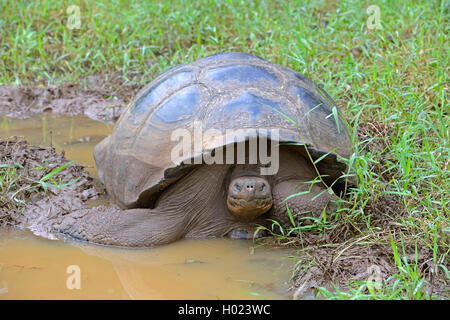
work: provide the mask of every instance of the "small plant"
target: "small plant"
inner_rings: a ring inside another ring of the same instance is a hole
[[[71,185],[77,182],[80,178],[73,179],[71,182],[63,183],[61,176],[57,181],[55,176],[74,162],[71,161],[54,169],[44,175],[38,180],[34,180],[28,177],[24,177],[20,175],[17,175],[17,168],[23,169],[23,166],[16,164],[0,164],[0,192],[6,194],[13,191],[15,192],[9,197],[13,201],[25,204],[24,200],[19,198],[18,195],[28,190],[32,190],[39,193],[39,188],[43,189],[45,195],[49,187],[55,187],[58,189]],[[33,170],[41,170],[48,169],[48,167],[38,167]],[[25,186],[17,187],[19,180],[22,180],[20,184]],[[23,180],[28,181],[23,184]]]
[[[18,181],[21,177],[17,175],[17,169],[24,169],[22,168],[24,167],[19,164],[0,164],[0,193],[7,193],[14,189],[17,179]]]
[[[261,298],[263,300],[268,300],[266,299],[268,298],[263,295],[257,292],[243,291],[241,291],[241,293],[246,294],[253,296],[255,296]]]

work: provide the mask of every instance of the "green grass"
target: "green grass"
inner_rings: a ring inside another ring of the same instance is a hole
[[[23,169],[23,165],[12,163],[0,163],[0,195],[3,199],[16,202],[17,203],[25,203],[23,196],[26,192],[42,192],[46,193],[49,187],[54,187],[58,189],[74,184],[80,178],[77,178],[67,183],[63,183],[63,178],[55,179],[55,176],[73,163],[73,160],[63,165],[56,167],[52,164],[44,163],[46,166],[34,168],[35,171],[41,171],[45,173],[40,179],[34,179],[27,176],[24,176],[17,171],[17,169]],[[44,172],[49,171],[48,174]]]
[[[384,280],[380,279],[376,282],[365,281],[352,283],[344,291],[336,287],[334,291],[330,291],[323,287],[319,288],[319,292],[318,296],[333,300],[337,299],[354,300],[370,299],[385,300],[401,299],[418,300],[441,299],[441,296],[428,292],[425,286],[427,282],[422,276],[418,262],[417,255],[417,248],[416,246],[414,261],[410,262],[405,257],[406,253],[403,250],[403,257],[399,254],[397,246],[391,236],[391,244],[394,256],[397,272],[393,274],[388,278]],[[442,268],[447,278],[450,277],[449,271],[442,263],[438,263],[435,268]]]
[[[255,54],[303,73],[324,88],[337,102],[348,121],[355,145],[355,153],[349,160],[359,183],[341,203],[338,213],[324,221],[318,221],[309,226],[293,226],[299,238],[308,230],[323,234],[347,228],[354,238],[369,236],[372,242],[391,244],[390,230],[394,232],[394,244],[403,241],[431,249],[434,265],[448,266],[449,230],[450,173],[448,77],[449,69],[449,1],[443,1],[276,1],[152,1],[3,1],[0,6],[0,85],[52,84],[71,82],[84,84],[89,75],[119,75],[125,84],[143,85],[171,66],[222,51],[243,51]],[[405,298],[416,299],[433,298],[422,291],[423,272],[416,263],[402,261],[404,254],[391,247],[397,271],[384,291],[368,293],[355,284],[346,289],[346,293],[320,291],[327,298]],[[382,29],[368,31],[366,10],[369,5],[379,5]],[[67,9],[72,4],[80,5],[81,29],[69,30],[66,26],[68,18]],[[277,239],[292,242],[292,230],[280,231],[278,226],[273,226]],[[353,57],[352,48],[360,49],[360,57]],[[392,207],[382,199],[390,199],[398,204]]]
[[[74,162],[72,161],[68,162],[64,165],[58,166],[51,164],[44,160],[42,166],[33,168],[28,171],[24,166],[18,163],[10,163],[2,161],[0,164],[0,208],[3,209],[0,213],[0,228],[12,226],[16,224],[17,215],[21,215],[26,208],[27,202],[31,195],[36,193],[42,196],[46,196],[49,188],[60,189],[73,184],[77,182],[80,178],[76,178],[68,182],[64,182],[64,170]]]

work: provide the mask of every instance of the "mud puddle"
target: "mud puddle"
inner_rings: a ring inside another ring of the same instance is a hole
[[[150,249],[129,249],[111,248],[74,242],[53,241],[36,237],[28,232],[22,232],[2,230],[0,234],[0,299],[260,299],[264,296],[269,299],[287,299],[287,283],[292,264],[287,258],[289,252],[264,248],[256,248],[252,255],[252,243],[248,241],[235,241],[227,239],[185,240],[168,245]],[[77,284],[74,269],[79,269],[79,289],[69,289]]]
[[[284,299],[289,298],[288,285],[293,264],[288,258],[290,251],[269,249],[263,247],[253,248],[252,241],[234,241],[227,239],[183,240],[170,245],[149,249],[122,249],[86,244],[73,241],[54,241],[35,236],[28,230],[14,230],[0,229],[0,299],[206,299]],[[94,121],[84,116],[58,117],[47,113],[20,120],[2,117],[0,125],[0,139],[16,135],[22,136],[32,145],[54,146],[57,152],[64,150],[65,157],[85,166],[91,175],[96,178],[96,169],[92,154],[93,147],[113,129],[112,125]],[[69,289],[67,284],[72,274],[67,273],[69,266],[76,266],[68,271],[79,270],[80,289]],[[39,201],[50,201],[59,207],[56,193],[51,197]],[[39,215],[40,205],[35,205],[31,215]],[[42,152],[56,156],[47,150],[30,151],[27,146],[29,154]],[[31,162],[30,154],[24,162]]]
[[[84,166],[92,177],[97,177],[97,173],[92,151],[95,145],[112,132],[114,125],[106,123],[94,121],[85,116],[58,116],[49,114],[33,115],[29,118],[25,119],[16,119],[2,116],[0,123],[0,138],[4,138],[12,136],[23,136],[31,145],[51,146],[55,148],[58,153],[64,151],[66,159],[72,160]]]

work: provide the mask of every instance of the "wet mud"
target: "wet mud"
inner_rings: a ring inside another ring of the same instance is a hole
[[[27,141],[16,138],[0,139],[0,161],[4,176],[9,177],[9,181],[3,181],[0,202],[0,226],[11,228],[23,228],[35,225],[45,225],[42,220],[52,217],[61,216],[72,211],[83,207],[88,200],[97,200],[101,191],[95,186],[92,178],[82,165],[72,163],[49,179],[45,179],[46,175],[71,162],[61,153],[56,152],[54,148],[30,145]],[[37,231],[37,234],[45,230]]]
[[[102,88],[98,83],[101,80],[95,78],[91,80],[91,85],[89,89],[83,89],[78,85],[67,84],[58,86],[54,85],[43,87],[27,86],[18,87],[4,86],[0,87],[0,114],[17,118],[26,118],[32,114],[43,113],[49,113],[71,115],[84,115],[99,121],[116,121],[132,97],[132,94],[136,91],[131,88],[127,91],[124,90],[120,91]]]

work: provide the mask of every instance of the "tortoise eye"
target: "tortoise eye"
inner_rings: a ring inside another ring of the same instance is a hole
[[[241,186],[239,184],[235,184],[234,186],[235,190],[240,191],[241,191]]]
[[[267,186],[263,183],[260,188],[261,191],[264,191],[266,187]]]

